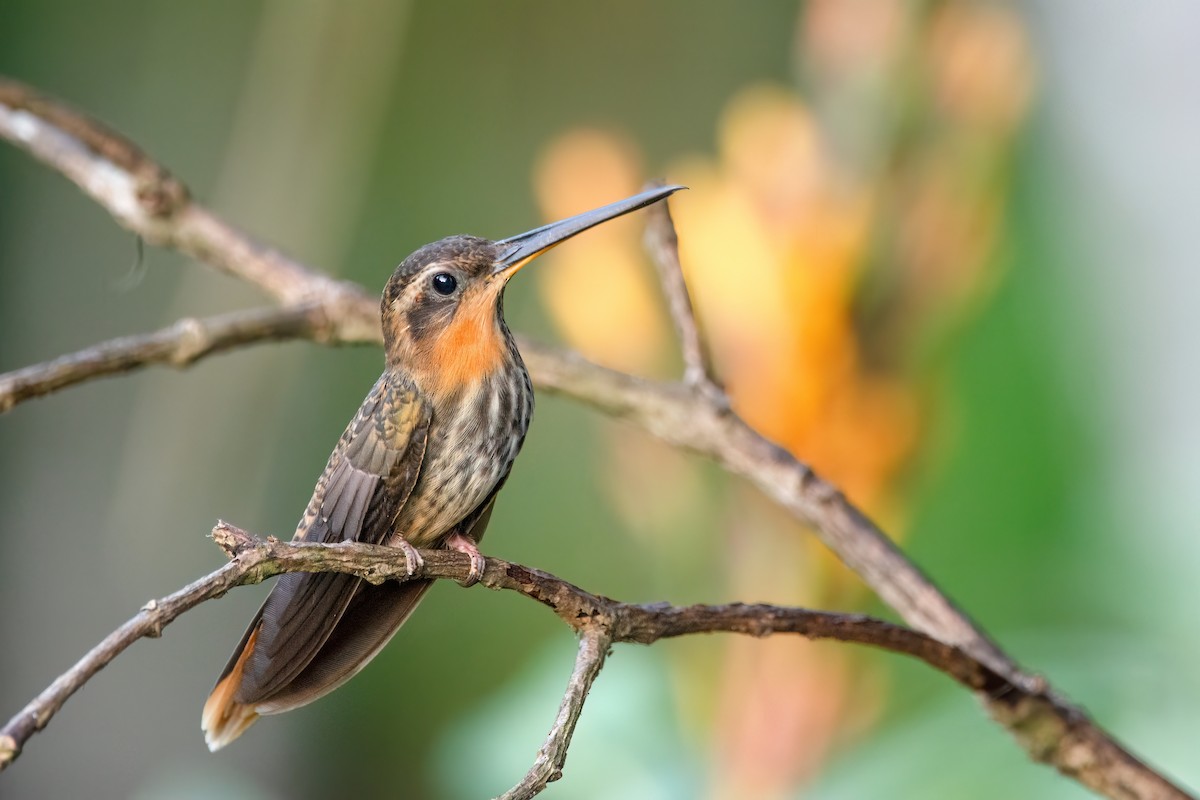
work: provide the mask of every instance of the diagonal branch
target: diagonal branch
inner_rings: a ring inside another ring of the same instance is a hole
[[[677,233],[667,203],[658,203],[646,209],[647,224],[645,236],[646,247],[652,256],[680,342],[681,352],[685,367],[683,379],[685,384],[727,404],[728,400],[715,377],[709,354],[702,338],[680,262]]]
[[[0,77],[0,137],[27,151],[38,160],[64,175],[106,210],[123,226],[152,244],[176,250],[256,286],[285,305],[298,305],[318,300],[331,310],[329,320],[338,341],[380,341],[377,300],[361,287],[313,271],[247,235],[192,200],[186,186],[129,141],[98,122],[18,82]]]
[[[685,384],[663,384],[604,369],[572,354],[521,340],[520,345],[535,382],[542,388],[570,396],[637,425],[672,444],[713,458],[731,473],[744,476],[808,526],[886,602],[915,627],[999,677],[1011,687],[1000,697],[984,692],[984,700],[995,719],[1011,731],[1032,757],[1050,764],[1094,790],[1113,798],[1182,798],[1188,795],[1136,758],[1084,714],[1048,690],[1042,680],[1023,671],[852,503],[803,463],[747,425],[718,396]],[[327,340],[345,342],[380,341],[376,300],[364,289],[309,269],[258,242],[191,200],[183,185],[131,143],[95,121],[14,81],[0,79],[0,135],[68,178],[113,215],[118,222],[154,244],[175,249],[259,287],[285,305],[319,303],[327,320]]]
[[[664,383],[632,376],[595,365],[576,355],[528,342],[522,342],[522,354],[542,389],[567,396],[639,426],[668,443],[712,458],[732,473],[746,478],[808,526],[890,606],[912,625],[966,651],[1021,680],[1017,665],[960,610],[861,512],[843,494],[784,449],[763,437],[731,410],[693,392],[680,384]]]
[[[569,746],[585,700],[604,663],[609,648],[613,642],[611,632],[599,627],[590,627],[581,634],[575,664],[557,716],[544,744],[539,750],[533,765],[521,782],[500,796],[497,800],[525,800],[539,794],[548,784],[561,778]]]
[[[117,338],[60,357],[51,361],[0,374],[0,414],[7,412],[22,401],[46,395],[64,388],[93,379],[125,373],[153,364],[162,364],[183,368],[206,356],[254,343],[304,338],[325,342],[335,341],[323,306],[317,302],[300,306],[254,309],[205,318],[184,318],[167,327],[154,332]]]

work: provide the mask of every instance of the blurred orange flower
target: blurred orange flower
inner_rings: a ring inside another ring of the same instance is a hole
[[[995,281],[989,270],[1001,238],[1008,148],[1024,114],[1033,81],[1022,25],[1008,6],[963,0],[916,12],[895,1],[813,0],[799,18],[800,64],[813,83],[809,102],[789,87],[752,85],[731,98],[719,121],[717,155],[681,157],[665,173],[692,188],[671,198],[686,277],[719,371],[738,413],[829,478],[894,534],[905,529],[900,477],[915,459],[930,393],[913,353],[934,326],[961,316]],[[775,797],[816,769],[849,720],[865,723],[875,712],[870,677],[849,653],[794,642],[725,640],[718,697],[699,697],[693,675],[712,666],[693,658],[678,662],[684,709],[702,708],[714,738],[713,797]],[[600,363],[638,373],[662,373],[677,362],[670,329],[633,220],[596,230],[587,247],[564,250],[556,267],[538,272],[547,307],[566,341]],[[738,489],[728,505],[721,578],[736,599],[846,606],[859,594],[859,585],[823,550],[791,532],[794,523],[747,490]],[[705,507],[718,518],[722,508],[695,476],[695,464],[627,431],[614,429],[609,458],[615,506],[635,536],[650,544],[675,547],[689,543],[688,508]],[[568,132],[548,145],[536,171],[537,194],[547,217],[558,218],[640,189],[643,170],[637,149],[620,134],[587,128]],[[647,471],[633,462],[652,464],[655,483],[672,489],[646,495]]]

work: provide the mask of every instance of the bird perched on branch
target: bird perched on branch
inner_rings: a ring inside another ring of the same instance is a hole
[[[404,550],[410,575],[421,563],[416,548],[451,548],[470,555],[469,586],[481,578],[485,564],[477,545],[485,531],[497,496],[521,447],[533,410],[532,384],[503,315],[503,291],[509,279],[533,258],[578,233],[667,197],[682,187],[668,185],[498,242],[471,236],[453,236],[420,248],[398,266],[384,288],[381,307],[386,367],[332,452],[293,539],[328,543],[351,541],[390,545]],[[230,743],[261,715],[279,713],[305,705],[335,689],[363,668],[398,631],[432,583],[428,580],[373,585],[356,576],[332,573],[294,573],[281,576],[248,628],[204,706],[202,724],[208,746],[214,751]]]

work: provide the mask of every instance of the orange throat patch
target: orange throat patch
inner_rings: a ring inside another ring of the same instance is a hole
[[[437,398],[448,398],[458,395],[474,386],[503,366],[505,359],[507,346],[496,319],[495,300],[491,292],[483,291],[463,301],[449,325],[435,335],[430,346],[424,355],[422,369],[426,377],[425,388]]]

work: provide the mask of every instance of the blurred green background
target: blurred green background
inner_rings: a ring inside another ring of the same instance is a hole
[[[0,69],[99,117],[146,148],[220,213],[305,261],[376,289],[413,247],[454,232],[504,237],[589,204],[554,188],[581,182],[584,199],[616,169],[691,183],[677,214],[687,265],[739,409],[850,488],[948,592],[1022,661],[1046,675],[1145,758],[1191,786],[1200,786],[1200,640],[1196,626],[1200,453],[1195,317],[1198,186],[1200,11],[1157,0],[1125,20],[1116,1],[1015,5],[976,2],[632,3],[302,1],[177,3],[6,0],[0,8]],[[165,594],[222,563],[205,534],[220,517],[262,534],[289,535],[331,447],[382,365],[377,349],[267,345],[208,360],[183,373],[159,369],[87,385],[17,407],[0,422],[0,715],[8,717],[149,598]],[[1,797],[278,798],[356,795],[471,799],[501,792],[525,771],[554,713],[573,658],[573,638],[545,611],[518,597],[439,586],[392,645],[352,683],[316,705],[259,723],[225,752],[208,755],[198,727],[203,700],[265,589],[243,589],[183,616],[160,641],[138,643],[76,696],[0,780]],[[556,797],[1075,798],[1087,793],[1026,758],[949,680],[893,657],[834,646],[708,638],[616,649],[587,706]],[[634,601],[774,600],[885,612],[755,494],[710,466],[668,452],[572,403],[542,394],[525,449],[493,519],[485,551],[549,570],[591,590]],[[249,287],[152,248],[137,269],[135,240],[68,183],[7,146],[0,149],[0,370],[11,370],[111,337],[263,301]],[[674,360],[656,302],[637,307],[638,278],[609,299],[542,275],[597,253],[637,248],[635,225],[580,240],[513,282],[505,306],[513,329],[579,346],[620,365],[669,375]],[[646,332],[623,356],[604,347],[644,322]],[[652,482],[621,482],[648,463]]]

